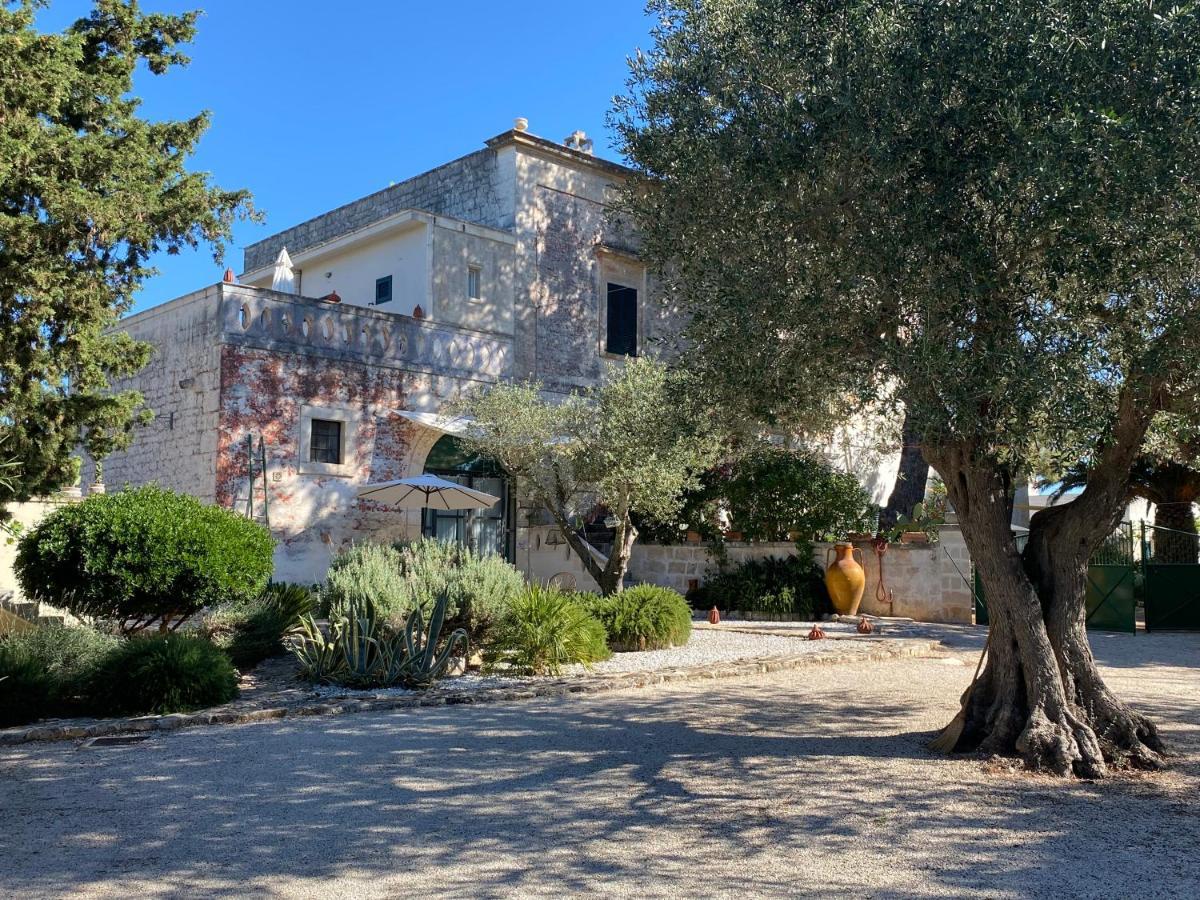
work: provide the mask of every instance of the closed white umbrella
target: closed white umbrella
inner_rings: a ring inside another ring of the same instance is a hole
[[[295,278],[293,265],[285,246],[278,255],[274,265],[271,290],[291,294],[295,294]]]
[[[400,509],[414,509],[425,508],[449,510],[484,509],[494,506],[501,498],[428,474],[382,483],[365,485],[356,492],[358,497],[375,501]]]

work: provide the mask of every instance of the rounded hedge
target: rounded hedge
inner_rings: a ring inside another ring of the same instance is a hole
[[[804,618],[815,618],[829,611],[831,607],[821,567],[805,554],[785,557],[770,557],[748,560],[735,566],[719,570],[709,576],[703,585],[688,594],[694,608],[705,610],[715,606],[721,610],[795,615]]]
[[[186,618],[202,608],[252,598],[262,590],[272,573],[273,542],[267,530],[234,512],[152,485],[94,497],[55,510],[21,539],[14,568],[25,594],[80,615],[115,620],[124,631],[135,631],[157,621]]]
[[[228,656],[207,640],[189,635],[169,634],[127,639],[103,659],[92,674],[90,692],[91,707],[98,713],[114,715],[133,714],[163,714],[198,709],[230,701],[237,696],[238,674]]]
[[[683,596],[670,588],[648,584],[642,584],[606,597],[597,597],[589,603],[590,610],[604,626],[611,648],[620,651],[636,651],[662,649],[685,644],[690,636],[692,628],[690,608]]]

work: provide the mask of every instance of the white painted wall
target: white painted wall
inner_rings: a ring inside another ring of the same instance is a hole
[[[392,302],[376,307],[382,311],[410,315],[418,304],[428,313],[430,309],[430,228],[424,221],[412,221],[406,228],[394,230],[379,236],[370,236],[322,254],[296,261],[295,267],[301,271],[299,294],[310,297],[322,297],[336,291],[344,304],[370,307],[374,304],[376,279],[392,275]],[[259,287],[271,287],[271,273],[267,271],[246,283]]]

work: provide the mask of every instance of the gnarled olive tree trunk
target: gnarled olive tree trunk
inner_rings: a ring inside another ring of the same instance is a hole
[[[956,749],[1020,756],[1031,768],[1084,777],[1101,777],[1109,766],[1160,767],[1165,749],[1153,723],[1118,699],[1104,683],[1091,652],[1085,629],[1085,596],[1088,558],[1117,524],[1124,508],[1129,468],[1119,447],[1105,454],[1083,494],[1072,503],[1039,512],[1032,521],[1025,553],[1018,551],[1011,528],[1011,484],[999,466],[981,464],[969,448],[926,448],[926,455],[944,479],[987,599],[990,628],[988,660],[967,701],[965,726]]]

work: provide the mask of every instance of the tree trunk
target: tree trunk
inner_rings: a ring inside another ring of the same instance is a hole
[[[604,565],[600,564],[588,543],[572,527],[565,513],[551,504],[545,504],[571,549],[581,561],[585,569],[597,584],[602,594],[606,596],[619,592],[622,588],[634,544],[639,532],[631,522],[629,512],[625,513],[617,527],[611,553]]]
[[[955,749],[1019,756],[1032,769],[1083,777],[1101,777],[1110,766],[1160,767],[1164,748],[1153,723],[1121,702],[1104,684],[1091,653],[1083,621],[1088,557],[1120,520],[1127,484],[1116,478],[1092,488],[1086,499],[1039,512],[1034,518],[1026,551],[1018,552],[1011,528],[1011,481],[999,467],[979,463],[968,450],[942,449],[930,457],[946,484],[987,599],[991,632],[986,665],[964,698],[965,726]]]
[[[886,505],[880,512],[879,530],[886,531],[895,525],[901,514],[911,519],[915,505],[923,501],[927,485],[929,466],[921,450],[920,439],[906,411],[901,433],[901,454],[898,471]]]

